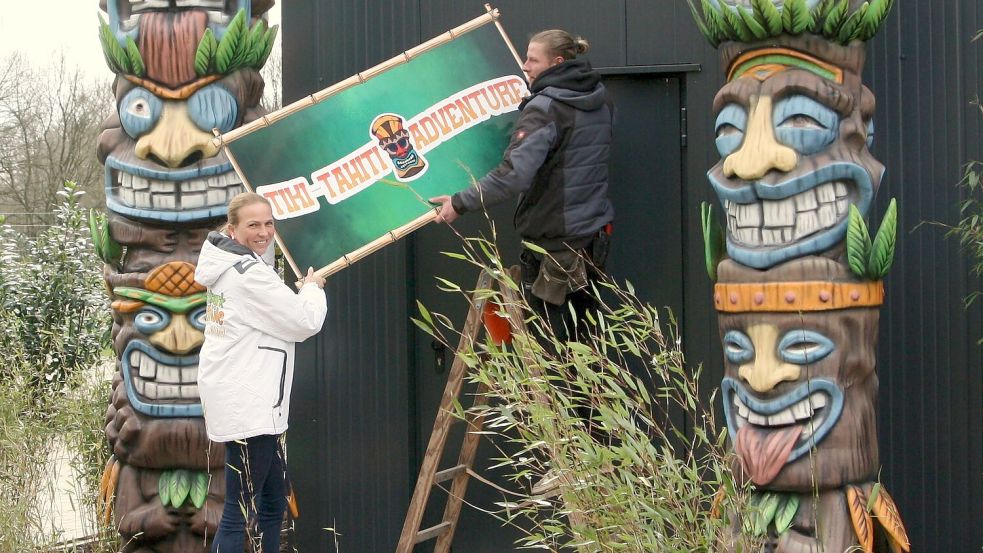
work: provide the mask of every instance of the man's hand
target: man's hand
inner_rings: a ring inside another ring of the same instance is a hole
[[[442,195],[440,196],[433,197],[428,200],[431,204],[441,204],[437,215],[435,218],[436,223],[452,223],[460,216],[453,207],[451,200],[451,196],[447,195]]]

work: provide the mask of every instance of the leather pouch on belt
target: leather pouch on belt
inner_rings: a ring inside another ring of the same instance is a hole
[[[569,251],[552,252],[543,258],[538,275],[532,286],[531,291],[533,295],[549,303],[562,306],[568,294],[586,287],[587,283],[586,265],[583,257],[576,252]]]

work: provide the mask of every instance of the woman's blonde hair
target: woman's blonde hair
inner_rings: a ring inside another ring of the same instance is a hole
[[[269,201],[264,196],[251,192],[242,192],[235,196],[229,203],[228,208],[227,221],[228,225],[234,226],[238,225],[239,221],[238,213],[241,208],[257,203],[262,203],[270,206]]]
[[[550,58],[560,56],[565,60],[570,60],[574,59],[579,55],[585,54],[589,50],[590,46],[589,42],[585,39],[579,36],[575,37],[563,30],[555,29],[542,31],[534,35],[529,41],[543,44]]]

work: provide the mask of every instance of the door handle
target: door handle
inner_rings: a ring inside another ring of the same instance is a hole
[[[446,365],[445,354],[447,349],[444,344],[437,340],[433,340],[431,343],[431,347],[434,353],[434,369],[436,374],[441,374],[445,371]]]

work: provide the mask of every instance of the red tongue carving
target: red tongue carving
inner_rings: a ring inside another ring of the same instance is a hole
[[[742,465],[744,471],[756,485],[765,485],[772,481],[778,474],[784,466],[792,451],[793,447],[803,430],[804,425],[796,425],[778,428],[762,428],[746,423],[738,432],[735,448]]]

